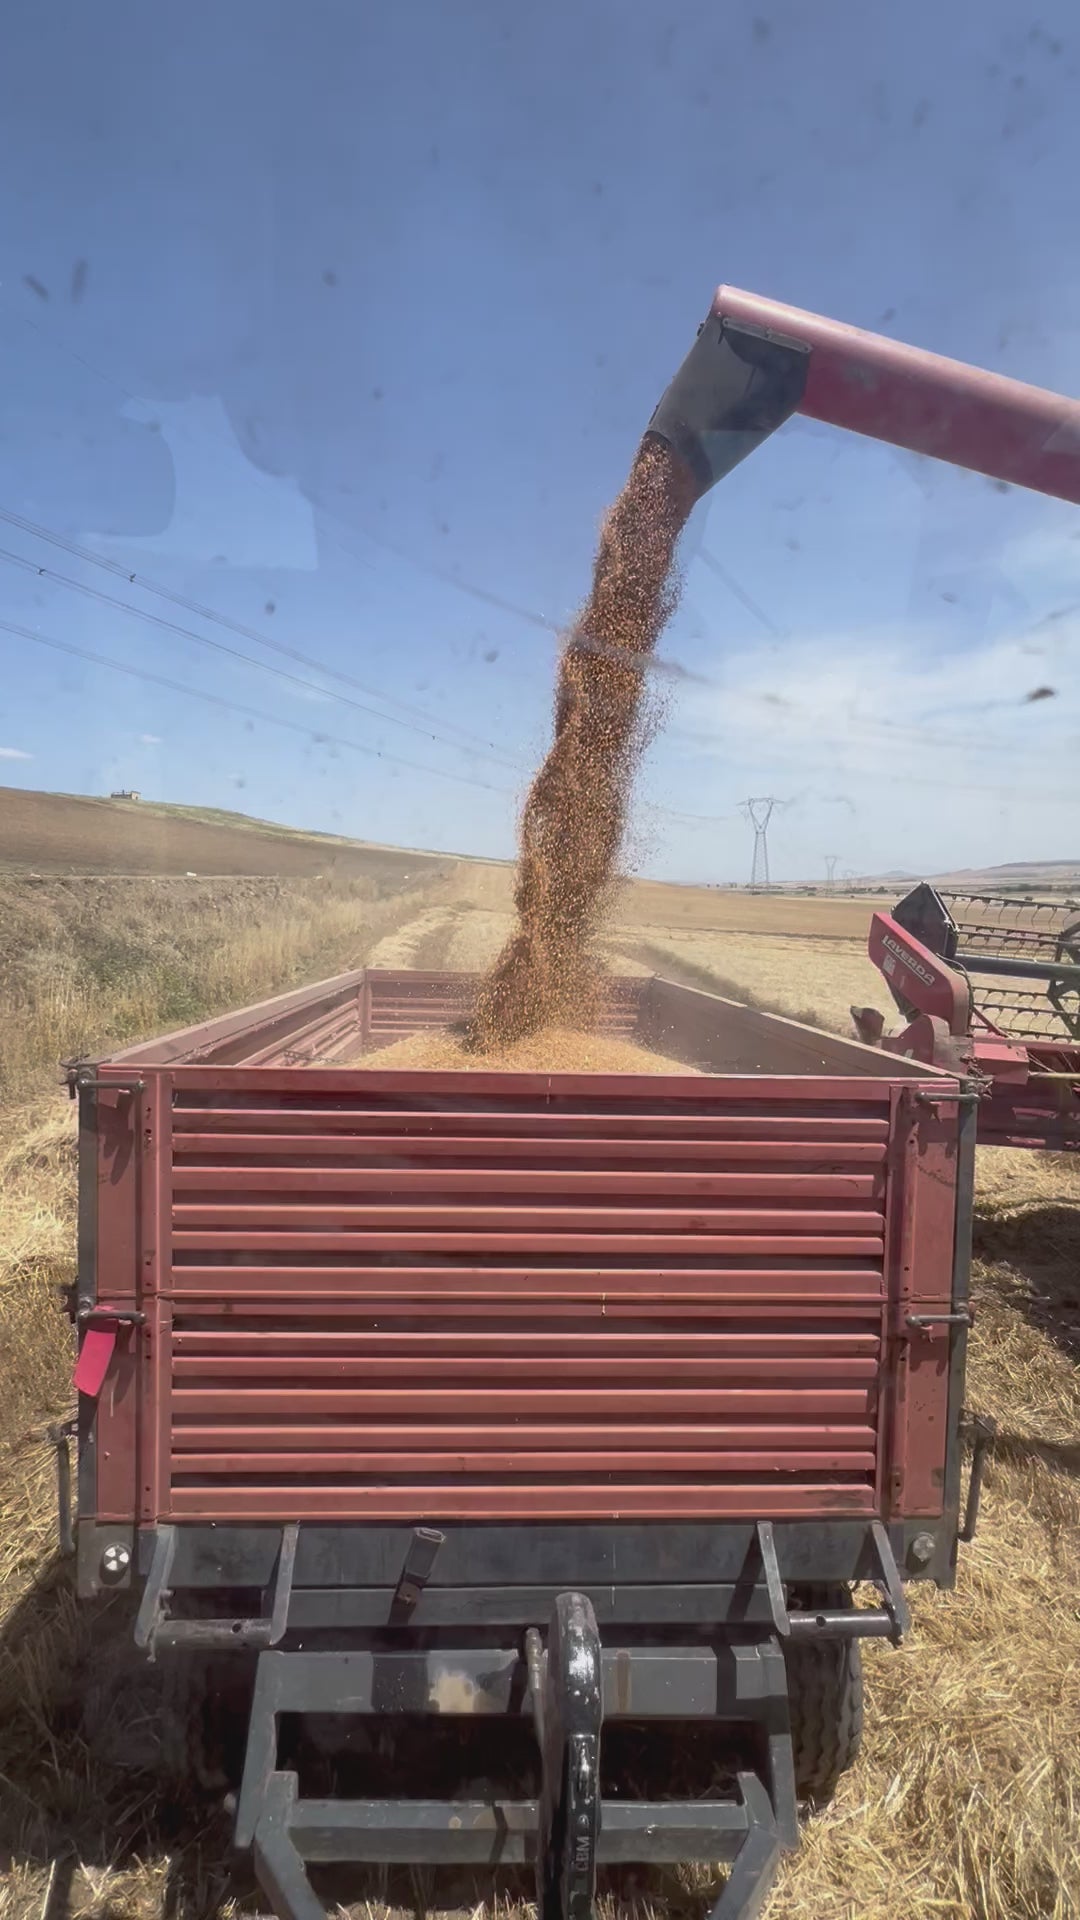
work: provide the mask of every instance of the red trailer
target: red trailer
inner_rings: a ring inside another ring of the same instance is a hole
[[[696,1071],[619,1076],[379,1070],[380,1044],[461,1017],[477,983],[454,975],[359,972],[71,1071],[81,1117],[78,1583],[83,1596],[132,1585],[140,1595],[136,1642],[153,1658],[251,1681],[237,1829],[279,1914],[320,1912],[303,1863],[329,1860],[536,1861],[544,1913],[582,1910],[599,1861],[733,1861],[720,1914],[753,1912],[781,1849],[797,1841],[797,1799],[825,1797],[858,1744],[860,1636],[901,1637],[905,1578],[952,1583],[958,1539],[974,1109],[956,1077],[657,979],[614,982],[604,1024]],[[536,1781],[519,1795],[310,1797],[286,1733],[297,1716],[417,1716],[532,1717]],[[647,1722],[712,1724],[733,1769],[729,1793],[638,1801],[598,1791],[600,1737]],[[851,1586],[875,1582],[879,1604],[854,1609]]]
[[[858,1742],[858,1640],[903,1633],[905,1578],[952,1582],[960,1521],[960,1452],[976,1094],[967,1071],[868,1048],[656,980],[615,987],[608,1022],[701,1072],[659,1077],[384,1072],[372,1064],[322,1065],[462,1013],[471,987],[448,976],[357,974],[73,1072],[81,1103],[79,1587],[136,1586],[139,1647],[163,1659],[256,1660],[236,1828],[279,1915],[319,1920],[306,1861],[535,1861],[540,1920],[585,1920],[599,1861],[731,1861],[714,1920],[757,1913],[780,1849],[796,1842],[798,1797],[825,1798]],[[648,428],[680,454],[702,494],[796,411],[1080,502],[1080,403],[724,287]],[[387,1791],[376,1748],[359,1792],[331,1798],[304,1783],[303,1718],[341,1722],[491,1720],[536,1734],[520,1792]],[[602,1786],[600,1754],[626,1724],[705,1725],[729,1763],[728,1791],[622,1798]],[[853,1608],[852,1584],[876,1583],[879,1604]]]

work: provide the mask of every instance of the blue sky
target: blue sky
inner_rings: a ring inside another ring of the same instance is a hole
[[[290,4],[17,4],[8,11],[0,107],[0,509],[118,565],[113,574],[0,518],[0,588],[1,699],[0,782],[75,792],[137,785],[147,797],[220,806],[372,839],[507,855],[519,796],[547,738],[557,636],[585,592],[598,520],[721,279],[1048,385],[1080,393],[1080,26],[1067,0],[1022,13],[995,0],[977,9],[788,1],[656,7],[583,0],[521,10],[487,0]],[[1080,521],[1073,509],[795,421],[707,499],[686,535],[683,603],[663,643],[662,726],[642,774],[629,849],[638,868],[677,879],[744,878],[751,840],[737,803],[750,792],[789,800],[770,837],[778,877],[820,876],[826,852],[857,872],[1080,854],[1080,802],[1070,794],[1080,741]],[[41,645],[46,637],[233,704],[221,707]],[[248,638],[145,592],[140,577],[240,624]],[[61,583],[56,574],[189,630],[172,632]],[[264,648],[260,636],[348,680]]]

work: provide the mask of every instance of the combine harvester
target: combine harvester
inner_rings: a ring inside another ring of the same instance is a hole
[[[884,1037],[884,1017],[876,1009],[851,1008],[856,1029],[863,1042],[961,1074],[978,1095],[978,1134],[983,1144],[1080,1151],[1080,903],[945,892],[922,882],[889,913],[873,914],[868,948],[907,1024],[896,1036]]]
[[[757,1914],[781,1851],[797,1844],[799,1803],[825,1801],[859,1745],[861,1638],[906,1632],[905,1580],[951,1585],[979,1494],[977,1448],[962,1521],[962,1420],[976,1105],[966,1057],[940,1063],[834,1037],[659,980],[615,983],[606,1025],[697,1071],[653,1076],[379,1070],[379,1044],[462,1017],[477,984],[448,975],[356,974],[70,1071],[80,1106],[78,1592],[131,1589],[138,1602],[135,1645],[189,1684],[192,1723],[204,1756],[216,1714],[246,1730],[234,1829],[282,1920],[319,1920],[325,1909],[308,1867],[371,1861],[533,1866],[541,1920],[588,1920],[599,1863],[689,1861],[730,1865],[715,1920]],[[731,289],[723,289],[650,427],[683,455],[704,492],[795,410],[1080,501],[1080,406]],[[426,1731],[401,1792],[383,1741],[388,1725]],[[702,1771],[688,1784],[670,1774],[671,1728]],[[485,1727],[483,1759],[438,1737]],[[628,1728],[636,1742],[630,1794],[617,1761]],[[859,1582],[877,1586],[877,1604],[853,1605]]]

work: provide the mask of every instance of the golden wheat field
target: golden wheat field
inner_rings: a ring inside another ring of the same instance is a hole
[[[185,1021],[357,963],[480,968],[494,955],[510,923],[508,871],[462,864],[395,894],[370,882],[217,883],[106,883],[4,881],[0,1054],[6,1062],[0,1123],[0,1470],[3,1476],[0,1597],[0,1914],[83,1920],[237,1920],[260,1909],[249,1875],[230,1861],[225,1816],[194,1792],[170,1799],[159,1786],[156,1673],[129,1660],[130,1615],[119,1599],[92,1611],[75,1606],[66,1566],[55,1559],[53,1461],[44,1428],[67,1412],[71,1336],[56,1309],[57,1287],[73,1274],[75,1167],[71,1109],[55,1088],[57,1058]],[[968,1405],[998,1418],[978,1539],[963,1551],[956,1592],[913,1591],[914,1631],[902,1651],[867,1644],[867,1728],[861,1757],[830,1808],[807,1822],[800,1852],[786,1862],[766,1913],[782,1920],[1074,1920],[1080,1913],[1080,1167],[1062,1157],[980,1152],[975,1285]],[[612,967],[664,972],[846,1031],[848,1004],[884,1001],[862,947],[868,908],[852,902],[777,900],[654,887],[621,892],[604,943]],[[355,1915],[507,1912],[529,1897],[525,1881],[472,1879],[372,1874],[350,1890]],[[603,1915],[703,1920],[710,1902],[706,1883],[675,1871],[604,1881]]]

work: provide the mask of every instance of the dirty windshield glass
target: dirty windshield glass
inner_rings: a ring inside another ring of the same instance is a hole
[[[19,1920],[166,1920],[516,1912],[829,1920],[911,1911],[963,1920],[1067,1920],[1080,1912],[1080,1453],[1080,296],[1071,245],[1080,217],[1080,21],[1065,0],[1025,9],[824,5],[410,4],[47,5],[10,10],[0,84],[0,1906]]]

